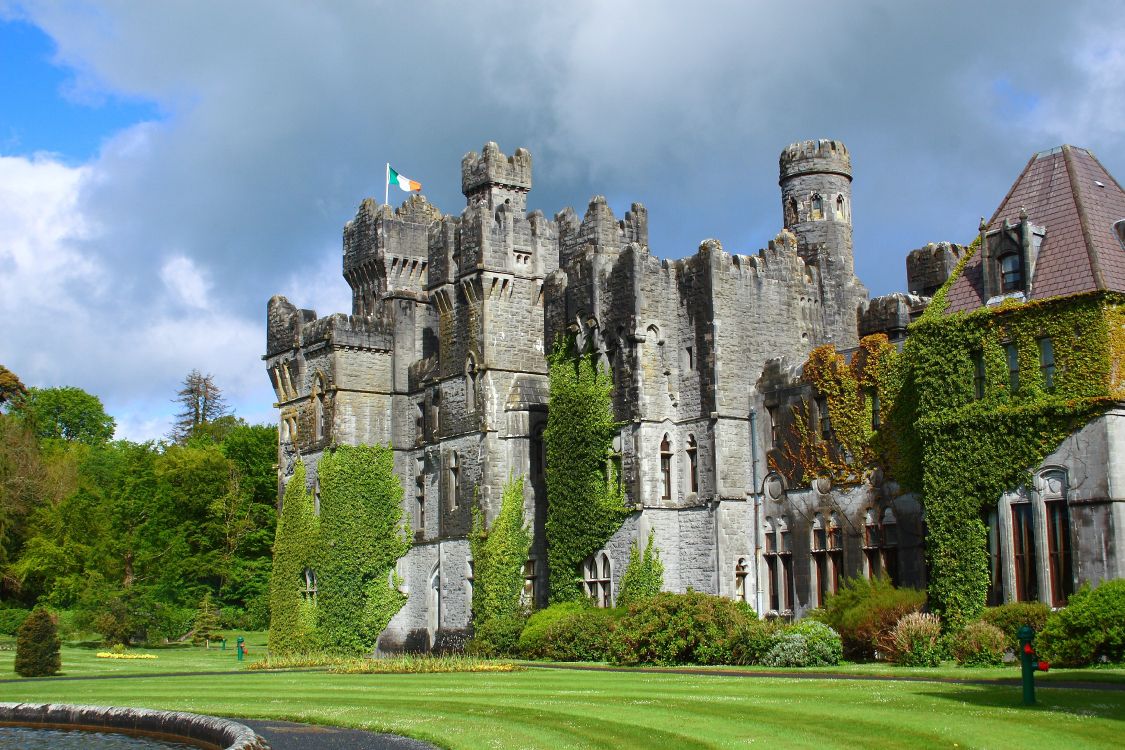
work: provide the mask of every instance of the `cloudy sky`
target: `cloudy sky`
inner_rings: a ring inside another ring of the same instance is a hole
[[[1119,179],[1125,178],[1125,3],[873,0],[773,2],[572,1],[567,3],[340,0],[320,2],[112,2],[0,0],[0,315],[0,360],[31,386],[77,385],[100,396],[118,421],[118,437],[149,439],[166,433],[177,383],[193,368],[213,373],[239,414],[252,421],[272,421],[272,394],[263,366],[265,301],[278,292],[322,314],[348,309],[349,292],[339,273],[341,228],[364,196],[382,196],[384,161],[422,183],[427,197],[448,213],[460,211],[459,157],[490,140],[531,149],[536,169],[529,205],[551,215],[568,204],[582,211],[592,194],[604,194],[620,216],[634,199],[649,206],[653,253],[682,258],[711,236],[733,252],[756,253],[781,227],[776,156],[789,141],[825,137],[844,140],[853,155],[856,268],[874,295],[904,289],[904,253],[929,241],[971,239],[980,216],[991,213],[1032,153],[1067,142],[1090,148]]]

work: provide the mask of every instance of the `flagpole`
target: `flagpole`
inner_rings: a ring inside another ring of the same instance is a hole
[[[386,163],[385,182],[385,197],[384,204],[389,206],[389,163],[390,162]]]

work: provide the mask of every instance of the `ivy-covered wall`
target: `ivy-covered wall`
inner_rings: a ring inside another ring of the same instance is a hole
[[[583,594],[579,584],[582,562],[606,543],[629,514],[611,457],[613,438],[619,426],[613,419],[610,409],[612,384],[610,377],[600,371],[592,355],[575,352],[574,339],[560,337],[549,356],[550,406],[544,437],[546,452],[547,517],[545,526],[548,545],[550,599],[551,603],[581,599]]]
[[[520,595],[524,584],[523,569],[531,543],[531,533],[524,523],[523,509],[524,481],[521,476],[510,480],[505,484],[500,511],[490,528],[485,529],[483,512],[478,505],[473,507],[473,529],[469,539],[474,567],[472,614],[474,628],[479,632],[486,623],[494,619],[517,614],[520,609]]]
[[[308,652],[315,648],[316,622],[317,609],[312,600],[303,595],[305,569],[315,569],[315,555],[319,545],[319,524],[314,508],[314,501],[306,486],[306,471],[303,463],[298,462],[294,474],[286,485],[282,512],[279,519],[273,552],[270,598],[270,622],[268,640],[271,652],[276,655]]]
[[[317,468],[321,513],[315,515],[314,502],[306,487],[304,464],[298,460],[294,476],[289,480],[275,544],[271,600],[270,650],[276,654],[300,652],[318,648],[333,652],[359,654],[372,652],[378,637],[407,598],[397,590],[393,572],[396,560],[408,551],[409,544],[401,524],[401,486],[393,471],[393,452],[386,446],[342,446],[322,455]],[[315,570],[317,581],[316,605],[302,595],[304,568]]]

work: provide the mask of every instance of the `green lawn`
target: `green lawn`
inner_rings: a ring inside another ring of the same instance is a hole
[[[192,677],[158,677],[159,672],[204,668],[227,672],[238,667],[231,653],[196,649],[156,650],[158,661],[109,664],[68,647],[62,656],[67,674],[119,673],[154,674],[148,679],[92,680],[27,680],[0,684],[1,699],[142,706],[242,717],[274,718],[390,731],[428,740],[447,748],[728,748],[769,745],[778,747],[997,748],[1091,748],[1120,746],[1125,726],[1125,691],[1042,689],[1038,708],[1021,708],[1019,688],[918,682],[750,678],[629,672],[590,672],[533,668],[508,674],[332,675],[321,672],[220,674]],[[997,677],[1015,677],[1015,669],[947,670],[961,677],[981,671]],[[10,675],[12,652],[0,652],[0,669]],[[1082,670],[1074,678],[1097,673],[1114,674],[1109,670]],[[250,638],[252,656],[258,639]]]

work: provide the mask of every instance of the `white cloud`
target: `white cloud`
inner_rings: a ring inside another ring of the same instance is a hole
[[[208,295],[211,285],[192,260],[181,255],[176,255],[165,261],[160,271],[160,278],[169,292],[182,303],[190,307],[205,309],[209,307]]]

